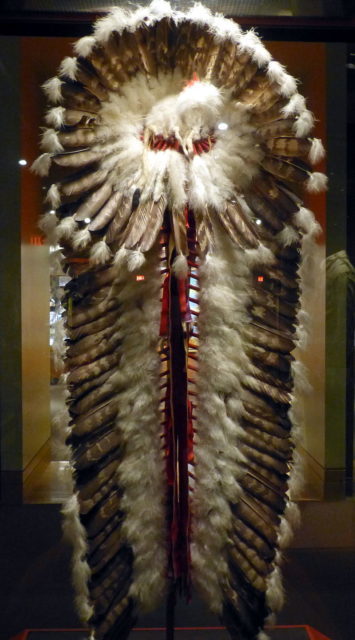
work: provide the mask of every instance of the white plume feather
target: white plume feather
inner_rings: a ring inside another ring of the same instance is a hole
[[[54,209],[58,208],[61,202],[61,198],[58,187],[54,182],[50,187],[46,195],[46,201],[50,202],[50,203]]]
[[[323,145],[320,139],[314,138],[312,142],[311,148],[309,154],[309,159],[312,164],[316,164],[321,160],[324,158],[325,152]]]
[[[299,241],[300,237],[299,232],[295,228],[290,225],[285,225],[281,231],[277,234],[276,239],[281,245],[285,246],[289,246]]]
[[[174,260],[173,265],[173,269],[175,274],[177,278],[185,279],[187,277],[188,273],[188,265],[186,257],[182,254],[178,254]]]
[[[271,80],[279,85],[281,95],[288,97],[294,94],[297,90],[297,84],[295,79],[291,76],[285,72],[285,68],[279,63],[276,61],[272,60],[268,66],[267,74]]]
[[[128,250],[126,256],[128,268],[129,271],[135,271],[140,268],[141,268],[145,261],[145,257],[143,253],[140,251]]]
[[[69,216],[60,221],[56,229],[56,235],[58,240],[70,240],[77,228],[77,224],[73,217]]]
[[[58,129],[64,124],[65,107],[59,106],[58,107],[54,107],[48,111],[45,117],[45,119],[46,123],[53,126]]]
[[[67,57],[62,60],[62,61],[60,65],[59,72],[60,75],[68,76],[71,80],[75,80],[76,79],[77,67],[77,59],[74,57]]]
[[[271,55],[264,46],[256,34],[253,30],[249,30],[248,32],[242,33],[239,39],[239,47],[240,51],[245,51],[249,53],[254,61],[261,67],[269,63],[271,59]]]
[[[62,82],[58,77],[54,77],[43,83],[42,87],[48,99],[54,104],[62,101],[63,97],[62,98],[61,88]]]
[[[53,129],[49,128],[44,131],[42,135],[41,142],[41,147],[45,150],[53,153],[63,151],[63,147],[58,138],[57,132]]]
[[[90,263],[93,265],[98,265],[105,264],[109,261],[112,256],[111,252],[108,246],[104,240],[102,240],[95,243],[92,247],[90,251]]]
[[[295,224],[303,230],[306,234],[310,234],[314,236],[318,235],[321,231],[321,228],[319,224],[315,219],[314,214],[309,210],[304,207],[301,207],[298,212],[294,213],[294,218]]]
[[[308,109],[304,108],[299,114],[295,121],[294,128],[297,137],[305,137],[310,132],[314,125],[314,117],[312,113]]]
[[[80,56],[85,57],[89,56],[92,50],[95,45],[95,37],[93,36],[84,36],[75,43],[74,46],[75,53]]]
[[[72,241],[73,247],[74,249],[79,250],[86,248],[90,243],[92,241],[92,237],[90,231],[86,228],[81,230],[74,234]]]
[[[39,218],[38,226],[41,231],[43,231],[49,242],[56,241],[55,232],[54,234],[57,224],[57,219],[55,215],[48,212]]]
[[[318,172],[311,173],[306,185],[308,191],[316,193],[326,190],[328,180],[326,175],[322,173]]]
[[[32,163],[31,167],[31,171],[32,171],[38,175],[43,177],[48,175],[50,169],[51,163],[51,156],[49,153],[45,153],[41,155]]]

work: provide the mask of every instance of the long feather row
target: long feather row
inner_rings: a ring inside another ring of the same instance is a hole
[[[120,394],[117,427],[125,447],[125,457],[117,470],[118,478],[124,490],[122,506],[126,516],[121,530],[134,551],[133,580],[130,593],[145,608],[152,608],[162,596],[165,588],[166,554],[164,463],[160,447],[158,409],[159,402],[157,373],[159,369],[157,347],[159,327],[159,307],[160,277],[155,256],[150,264],[143,268],[145,279],[140,281],[121,275],[123,285],[117,292],[118,301],[125,306],[117,327],[123,336],[121,373],[126,385]]]

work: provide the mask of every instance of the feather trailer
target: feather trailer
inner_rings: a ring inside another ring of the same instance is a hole
[[[43,86],[51,105],[42,142],[46,152],[34,163],[34,171],[51,177],[53,164],[60,167],[62,181],[51,184],[46,199],[58,215],[45,214],[41,226],[62,242],[63,259],[71,279],[65,290],[69,435],[75,494],[65,510],[68,531],[75,539],[74,572],[78,609],[99,640],[127,637],[139,612],[156,606],[167,593],[178,589],[187,595],[196,586],[212,611],[219,615],[233,639],[250,640],[263,637],[263,625],[281,605],[280,550],[290,537],[293,511],[289,496],[295,462],[294,398],[301,374],[292,354],[301,334],[302,242],[308,245],[318,228],[313,216],[301,203],[302,188],[317,192],[326,187],[325,175],[309,169],[307,161],[314,165],[324,156],[321,141],[308,137],[314,122],[294,79],[272,58],[253,31],[244,33],[238,25],[198,5],[183,13],[164,0],[154,0],[149,6],[131,10],[116,8],[95,25],[93,35],[82,38],[74,47],[74,56],[63,61],[58,75]]]

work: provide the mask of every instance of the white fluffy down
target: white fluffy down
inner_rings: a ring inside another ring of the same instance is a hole
[[[320,139],[314,138],[312,141],[312,143],[309,155],[309,159],[312,164],[316,164],[321,160],[324,158],[325,152],[323,145]]]
[[[223,599],[222,586],[227,581],[229,571],[224,552],[224,546],[231,530],[233,518],[228,501],[237,502],[241,491],[238,481],[241,471],[240,463],[245,460],[238,448],[238,437],[241,431],[239,427],[241,376],[246,367],[247,361],[242,345],[240,332],[245,320],[244,313],[247,297],[249,271],[240,251],[232,247],[228,240],[219,237],[218,248],[213,256],[208,256],[201,266],[200,275],[201,279],[199,332],[201,340],[199,350],[199,373],[197,381],[198,401],[195,446],[196,465],[194,490],[191,497],[192,523],[192,573],[194,582],[214,612],[220,613]]]
[[[55,215],[48,212],[42,216],[39,221],[38,224],[39,229],[44,233],[48,241],[48,242],[52,243],[56,241],[56,235],[55,231],[57,224],[57,219]]]
[[[61,87],[62,83],[60,79],[55,76],[44,83],[42,87],[49,101],[55,104],[62,101]]]
[[[185,279],[187,277],[188,273],[188,265],[187,260],[185,256],[181,254],[180,254],[178,255],[177,255],[173,263],[173,269],[175,274],[177,278]]]
[[[56,235],[58,241],[65,239],[70,240],[77,228],[77,224],[72,217],[66,217],[59,223],[56,229]]]
[[[38,175],[42,177],[48,175],[51,164],[51,156],[49,153],[45,153],[41,155],[33,162],[31,166],[31,170]]]
[[[96,146],[102,155],[101,167],[110,171],[110,179],[117,190],[127,193],[138,187],[142,190],[142,198],[159,198],[163,191],[167,191],[169,207],[182,208],[188,199],[191,206],[197,208],[206,204],[220,210],[226,200],[237,190],[243,190],[258,172],[262,151],[256,143],[255,133],[249,123],[249,114],[242,105],[235,105],[214,86],[206,82],[197,82],[181,90],[182,80],[179,71],[172,74],[160,74],[158,79],[138,75],[122,87],[120,95],[111,93],[108,101],[102,103],[99,115],[102,124],[100,130],[111,136],[107,141],[103,140]],[[168,150],[163,152],[147,149],[141,138],[143,132],[146,143],[153,135],[175,136],[184,149],[185,155]],[[193,156],[193,142],[202,138],[207,139],[213,132],[217,139],[210,152]],[[55,147],[58,142],[51,130],[46,135],[47,146]],[[228,130],[222,131],[217,128],[220,121],[228,124]]]
[[[317,193],[323,191],[327,188],[327,184],[328,180],[326,175],[322,173],[318,172],[312,172],[307,182],[307,190],[311,192]]]
[[[57,132],[53,129],[49,128],[44,131],[42,135],[41,142],[41,147],[46,151],[53,153],[63,151],[63,147],[59,140]]]
[[[92,247],[90,251],[90,263],[94,265],[99,265],[104,264],[108,262],[112,256],[110,249],[104,240],[102,240],[95,243]]]
[[[91,241],[92,240],[91,235],[88,229],[83,229],[74,234],[73,239],[73,245],[74,249],[79,250],[83,249],[89,245]]]
[[[55,183],[53,184],[52,184],[47,193],[46,197],[46,201],[50,202],[50,203],[54,209],[58,208],[60,204],[61,200],[61,199],[58,187]]]
[[[126,515],[121,531],[134,551],[133,580],[129,593],[139,602],[143,609],[153,608],[162,597],[165,589],[167,554],[166,543],[164,462],[160,441],[159,400],[159,368],[160,364],[157,347],[159,338],[160,308],[159,304],[160,286],[160,274],[158,268],[158,256],[154,255],[141,267],[144,280],[138,282],[130,275],[124,262],[127,252],[123,250],[117,282],[117,298],[122,304],[122,312],[119,317],[117,327],[122,336],[120,372],[123,385],[119,391],[119,411],[116,425],[125,447],[125,457],[117,468],[118,482],[125,489],[121,505]]]
[[[83,623],[87,622],[93,614],[93,608],[90,602],[88,584],[91,574],[90,569],[85,559],[88,551],[88,547],[85,530],[79,519],[79,510],[77,497],[75,493],[64,505],[62,509],[62,513],[64,517],[63,524],[63,528],[64,534],[73,546],[73,554],[72,561],[73,569],[72,576],[73,582],[76,592],[76,604],[79,615]]]

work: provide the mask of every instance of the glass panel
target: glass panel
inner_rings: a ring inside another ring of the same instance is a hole
[[[313,292],[307,302],[314,329],[310,343],[302,358],[309,370],[312,393],[305,396],[305,434],[302,447],[309,475],[301,497],[320,498],[328,493],[336,495],[343,492],[345,459],[347,460],[347,484],[351,487],[352,482],[351,459],[353,428],[352,410],[349,404],[349,376],[353,365],[350,346],[352,341],[348,328],[352,316],[349,310],[352,295],[346,285],[342,296],[339,281],[339,272],[332,285],[337,255],[340,259],[340,271],[345,270],[347,281],[351,282],[352,267],[343,253],[349,245],[350,257],[353,244],[347,238],[346,208],[347,204],[346,145],[346,68],[349,75],[351,90],[353,73],[352,52],[347,60],[346,46],[340,43],[284,42],[264,42],[275,58],[285,65],[291,74],[301,79],[300,92],[307,97],[308,105],[317,117],[315,136],[321,138],[328,149],[327,170],[330,177],[330,187],[328,195],[307,196],[306,206],[313,210],[324,231],[318,240],[315,255],[316,268]],[[46,288],[44,272],[47,268],[48,252],[44,246],[36,225],[38,211],[42,210],[41,195],[44,186],[28,170],[38,151],[38,134],[46,104],[38,86],[53,75],[64,57],[71,54],[71,38],[38,38],[24,37],[19,42],[21,61],[21,146],[18,159],[28,162],[21,167],[22,218],[23,333],[23,344],[27,346],[23,358],[24,371],[34,371],[33,362],[37,363],[36,374],[27,376],[31,383],[25,381],[24,416],[30,426],[23,434],[23,463],[27,466],[46,442],[46,427],[36,429],[36,438],[31,434],[35,424],[44,425],[48,419],[48,410],[30,408],[36,384],[42,384],[47,371],[53,383],[58,381],[57,361],[53,354],[54,341],[53,322],[58,316],[58,304],[54,295],[50,327],[51,358],[47,353],[47,363],[39,366],[38,353],[42,351],[35,346],[33,327],[36,323],[32,310],[44,309],[44,299],[33,286],[33,272],[38,268],[36,283],[42,278]],[[342,338],[336,337],[332,328],[331,307],[338,310],[338,327]],[[52,280],[52,290],[64,285],[57,272]],[[325,288],[325,271],[322,264],[327,253],[328,282]],[[328,325],[325,321],[325,304],[326,294],[328,298]],[[43,404],[48,394],[40,392]],[[35,3],[28,3],[27,8],[35,8]],[[334,357],[338,359],[336,366],[332,362]]]

